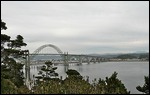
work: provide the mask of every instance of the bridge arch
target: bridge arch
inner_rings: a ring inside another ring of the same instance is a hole
[[[56,50],[60,55],[61,57],[63,53],[57,46],[50,44],[45,44],[47,45],[43,45],[38,48],[30,55],[33,55],[29,58],[32,59],[43,49],[47,47],[50,47]]]

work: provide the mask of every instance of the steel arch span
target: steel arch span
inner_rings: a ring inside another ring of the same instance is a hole
[[[34,54],[31,58],[32,59],[43,49],[47,47],[50,47],[54,49],[61,55],[64,53],[56,46],[51,44],[45,44],[47,45],[43,45],[36,49],[31,55]]]

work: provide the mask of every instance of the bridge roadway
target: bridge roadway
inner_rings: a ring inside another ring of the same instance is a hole
[[[50,59],[46,60],[44,59],[34,60],[34,57],[37,56],[41,55],[44,56],[49,56],[47,55],[52,56],[59,56],[62,58],[60,59],[51,59],[54,61],[52,62],[56,64],[59,63],[57,64],[64,63],[68,64],[73,63],[82,63],[80,64],[85,63],[87,63],[94,62],[94,63],[103,61],[106,59],[99,57],[101,56],[88,55],[82,54],[78,55],[80,54],[49,54],[45,53],[41,54],[40,53],[36,54],[30,54],[31,59],[30,60],[32,61],[31,64],[38,64],[43,63],[47,61],[50,61]]]
[[[38,48],[31,54],[29,54],[29,57],[31,58],[29,58],[31,61],[34,60],[35,56],[43,55],[44,56],[50,55],[53,56],[60,56],[62,60],[63,62],[64,60],[64,64],[68,64],[69,61],[79,61],[77,62],[81,63],[86,60],[87,64],[88,63],[91,61],[97,62],[95,61],[99,62],[101,62],[99,61],[104,59],[99,56],[90,55],[86,54],[68,54],[68,52],[62,52],[57,46],[50,44],[46,44],[44,45],[43,45]],[[41,52],[44,48],[48,47],[52,48],[57,51],[58,54],[53,54],[43,53]]]
[[[45,63],[45,62],[49,60],[39,60],[37,61],[33,61],[29,64],[32,65],[36,65],[40,64],[40,65]],[[82,63],[79,63],[79,61],[68,61],[68,65],[71,64],[77,64],[88,63],[87,61],[82,61]],[[64,61],[62,60],[54,60],[51,62],[55,64],[53,65],[64,64]],[[89,63],[96,63],[96,61],[90,61]]]
[[[94,57],[99,57],[101,56],[97,56],[85,54],[53,54],[41,53],[36,54],[38,53],[32,54],[34,53],[28,55],[31,55],[29,56],[42,55],[61,55],[59,56],[63,55],[74,56],[81,56]]]

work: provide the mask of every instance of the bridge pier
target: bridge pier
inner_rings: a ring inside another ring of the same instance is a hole
[[[83,57],[79,56],[79,64],[82,64],[82,58]]]
[[[31,89],[30,84],[30,61],[29,50],[24,50],[23,53],[24,51],[25,61],[25,83],[28,88]]]
[[[96,60],[99,64],[100,62],[100,58],[96,58]]]
[[[87,56],[87,63],[90,64],[90,60]]]
[[[64,64],[67,65],[68,65],[68,52],[66,53],[64,53]]]

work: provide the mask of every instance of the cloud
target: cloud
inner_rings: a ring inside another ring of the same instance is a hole
[[[148,51],[149,43],[149,1],[138,1],[134,2],[130,1],[123,2],[123,1],[68,1],[58,1],[60,2],[52,1],[43,1],[45,2],[39,1],[2,1],[1,6],[2,10],[2,19],[7,25],[8,29],[1,32],[7,34],[14,38],[19,34],[23,36],[25,41],[29,45],[24,49],[28,49],[32,52],[37,48],[45,44],[53,44],[59,47],[63,52],[67,51],[71,53],[94,53],[127,52],[132,52],[141,50]]]

